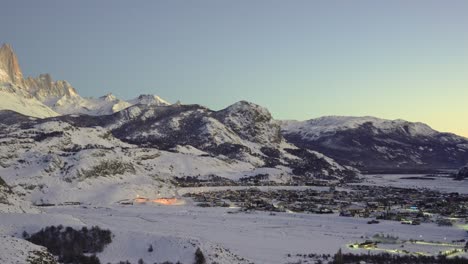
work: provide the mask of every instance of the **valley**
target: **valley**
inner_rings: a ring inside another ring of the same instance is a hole
[[[289,192],[293,195],[300,195],[304,192],[325,192],[318,197],[327,197],[329,187],[300,186],[268,186],[264,187],[241,186],[182,188],[176,192],[182,202],[171,205],[156,203],[144,200],[140,197],[129,197],[133,204],[112,203],[105,206],[88,203],[41,207],[41,213],[18,213],[2,214],[0,228],[2,236],[20,237],[24,230],[31,234],[48,225],[61,225],[79,228],[83,226],[97,226],[110,230],[114,235],[113,242],[106,247],[103,252],[97,254],[102,263],[116,263],[127,260],[132,264],[141,259],[146,263],[161,263],[165,261],[187,263],[193,263],[195,249],[200,247],[209,263],[295,263],[314,263],[319,259],[331,259],[340,248],[345,253],[378,254],[384,252],[403,255],[433,255],[446,254],[449,258],[458,257],[468,257],[465,248],[468,226],[464,216],[455,216],[421,210],[427,217],[421,217],[421,223],[417,225],[404,225],[401,219],[380,219],[378,224],[369,224],[370,219],[375,219],[378,206],[369,201],[367,205],[372,205],[374,209],[366,214],[364,210],[357,211],[355,216],[340,216],[340,211],[333,211],[325,214],[316,212],[252,208],[246,208],[237,203],[208,207],[199,207],[199,200],[186,194],[198,193],[198,195],[219,192],[228,197],[232,191],[247,191],[257,188],[258,192],[268,193],[275,192]],[[410,209],[398,204],[393,204],[390,211],[399,210],[401,215],[410,219],[417,219],[418,212],[411,213]],[[336,187],[334,192],[351,192],[366,197],[366,193],[352,185]],[[451,225],[439,225],[435,219],[447,219]],[[406,189],[406,193],[418,193],[416,189]],[[439,193],[440,197],[449,197],[448,193]],[[461,185],[466,188],[468,183],[464,180]],[[155,251],[148,252],[150,244]],[[271,197],[267,201],[280,201]],[[388,190],[386,196],[395,191]],[[363,204],[370,198],[363,198]],[[420,199],[416,196],[414,202]],[[413,214],[415,218],[408,218]]]
[[[437,263],[463,263],[468,245],[468,138],[438,131],[422,123],[366,117],[327,116],[306,121],[276,120],[266,107],[242,100],[217,110],[198,104],[170,103],[156,95],[142,95],[124,101],[111,94],[96,98],[83,98],[67,81],[54,81],[49,73],[25,78],[11,45],[0,47],[0,263],[39,264],[73,263],[86,264],[109,263],[113,264],[194,263],[200,264],[259,263],[272,264],[333,263],[346,254],[348,259],[365,258],[402,258],[409,264],[427,260]]]

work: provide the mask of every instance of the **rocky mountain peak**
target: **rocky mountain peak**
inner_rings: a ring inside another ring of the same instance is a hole
[[[141,94],[136,98],[128,101],[132,104],[135,105],[140,104],[149,105],[162,106],[169,105],[171,104],[160,97],[156,95],[148,94]]]
[[[54,99],[54,101],[58,100],[63,97],[75,97],[79,96],[75,89],[66,81],[61,80],[57,81],[53,80],[50,74],[40,74],[37,78],[29,77],[25,80],[25,84],[30,93],[37,98],[42,101]]]
[[[250,102],[244,101],[240,101],[220,111],[215,114],[216,118],[226,125],[245,139],[264,144],[277,144],[282,141],[281,130],[278,122],[274,121],[270,113],[266,108]]]
[[[12,48],[9,44],[3,44],[0,48],[0,82],[9,82],[18,85],[22,83],[23,79],[23,75],[21,71],[17,57]]]
[[[255,118],[257,122],[258,121],[268,121],[272,120],[272,118],[271,114],[268,109],[259,105],[246,101],[242,100],[242,101],[237,102],[229,106],[223,110],[220,111],[222,111],[229,115],[246,115],[251,118]]]
[[[109,93],[99,98],[101,99],[108,102],[116,101],[117,99],[117,97],[111,93]]]

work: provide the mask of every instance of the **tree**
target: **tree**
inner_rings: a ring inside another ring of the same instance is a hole
[[[336,264],[344,264],[343,253],[342,255],[341,247],[336,254],[335,254],[333,263]]]
[[[206,260],[204,255],[200,248],[197,248],[196,252],[195,253],[195,264],[206,264]]]

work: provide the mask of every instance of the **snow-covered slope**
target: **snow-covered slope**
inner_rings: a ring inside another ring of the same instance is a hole
[[[171,104],[160,97],[155,95],[151,95],[145,94],[143,95],[141,95],[136,98],[127,101],[129,104],[134,105],[142,104],[143,105],[165,106],[170,105]]]
[[[282,131],[286,139],[300,147],[303,147],[318,151],[336,159],[342,163],[358,167],[364,170],[400,169],[404,170],[423,169],[457,168],[468,162],[468,139],[452,134],[439,132],[422,123],[415,123],[402,120],[388,120],[371,117],[352,117],[330,116],[304,121],[281,121]]]
[[[59,113],[64,115],[69,114],[76,114],[99,115],[108,115],[122,110],[132,105],[131,104],[117,98],[113,94],[108,94],[98,98],[84,98],[80,96],[65,96],[46,101],[46,103]]]
[[[278,123],[274,121],[269,111],[265,108],[249,102],[244,101],[240,101],[216,113],[216,117],[230,129],[238,134],[244,139],[266,145],[279,144],[284,141],[281,135],[281,129]]]
[[[17,93],[7,91],[5,87],[3,90],[0,86],[0,110],[11,110],[28,116],[41,118],[48,117],[56,116],[59,114],[44,104],[33,97],[27,97]]]
[[[203,178],[216,176],[236,181],[243,177],[267,173],[269,180],[278,182],[303,181],[318,179],[337,181],[356,174],[354,170],[340,165],[319,153],[298,149],[288,143],[277,133],[279,126],[269,118],[269,113],[250,103],[242,102],[241,114],[234,111],[232,107],[217,112],[198,106],[175,105],[165,106],[152,106],[138,105],[109,116],[70,115],[44,119],[34,119],[9,111],[0,111],[0,174],[13,192],[36,204],[75,202],[95,204],[111,204],[121,200],[135,198],[138,194],[146,197],[175,196],[173,181],[175,177],[197,176]],[[267,136],[273,132],[277,137]],[[235,128],[243,133],[236,133]]]
[[[112,121],[108,123],[114,135],[124,141],[141,146],[150,146],[168,150],[178,146],[191,146],[216,156],[220,155],[232,159],[250,163],[256,166],[271,166],[301,167],[317,157],[314,153],[307,154],[298,150],[281,136],[279,124],[271,118],[270,113],[266,109],[254,104],[242,101],[219,111],[214,111],[198,105],[174,105],[162,107],[147,107],[133,106],[112,116]],[[317,158],[319,164],[311,172],[312,174],[341,175],[347,174],[347,169],[335,170],[337,167],[321,158]],[[327,170],[326,174],[322,169]]]
[[[372,124],[375,133],[381,133],[402,132],[406,133],[410,136],[432,136],[439,133],[423,123],[414,123],[399,119],[397,120],[387,120],[369,116],[363,117],[337,116],[326,116],[306,121],[294,121],[290,120],[281,122],[283,130],[289,134],[300,134],[303,138],[312,140],[341,131],[353,129],[356,129],[367,123],[368,124]]]
[[[18,196],[2,177],[0,177],[0,213],[36,213],[40,211],[32,206],[30,202],[25,200]],[[3,166],[0,162],[0,167]]]
[[[0,234],[0,263],[9,264],[34,264],[38,263],[43,264],[57,264],[55,258],[44,247],[35,245],[25,240],[14,237],[9,236]]]

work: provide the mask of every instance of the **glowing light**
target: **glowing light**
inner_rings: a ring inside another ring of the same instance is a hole
[[[164,205],[181,205],[185,204],[185,201],[181,199],[173,198],[159,198],[151,199],[143,197],[139,195],[138,194],[134,200],[135,203],[147,203],[149,202]]]
[[[152,201],[152,202],[165,205],[175,205],[180,204],[180,201],[178,199],[174,198],[158,198],[153,200]]]

